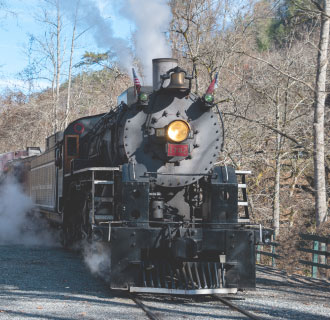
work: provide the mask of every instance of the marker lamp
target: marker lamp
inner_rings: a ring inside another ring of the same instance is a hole
[[[148,97],[149,98],[147,93],[142,92],[141,94],[140,92],[139,99],[141,102],[147,102],[148,101]]]
[[[204,99],[206,102],[211,104],[212,102],[213,104],[214,99],[213,95],[208,93],[204,95]]]
[[[181,142],[187,139],[190,129],[189,124],[182,120],[176,120],[178,121],[174,121],[168,125],[167,132],[167,137],[171,140],[175,142]]]

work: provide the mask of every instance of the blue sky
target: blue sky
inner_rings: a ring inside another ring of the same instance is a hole
[[[9,12],[2,16],[0,27],[0,92],[7,87],[21,89],[23,84],[18,78],[18,73],[22,71],[28,64],[28,58],[26,52],[28,45],[29,34],[42,35],[42,30],[34,18],[44,0],[6,0],[6,7],[7,11],[12,11],[14,15]],[[132,29],[135,29],[127,20],[119,16],[115,9],[111,5],[110,1],[102,0],[94,0],[100,9],[103,17],[111,17],[111,21],[115,36],[125,38],[129,37]],[[79,40],[77,44],[76,59],[82,56],[85,51],[103,51],[97,48],[93,37],[90,33],[86,32]],[[44,87],[47,83],[40,81],[40,86]],[[69,39],[71,35],[69,33],[65,36]],[[67,28],[68,31],[72,28]]]

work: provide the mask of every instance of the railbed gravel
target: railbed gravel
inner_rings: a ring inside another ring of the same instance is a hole
[[[120,292],[110,291],[102,279],[92,276],[84,264],[80,254],[57,247],[30,247],[19,245],[1,245],[0,250],[0,319],[53,319],[57,320],[72,319],[147,319],[146,315],[135,303]],[[271,268],[258,266],[257,271],[257,291],[240,292],[236,295],[228,296],[234,304],[253,313],[262,319],[314,319],[323,320],[330,319],[330,285],[329,281],[312,279],[293,275],[289,276],[284,272]],[[184,297],[140,295],[140,299],[156,313],[161,319],[247,319],[247,317],[224,305],[219,301],[210,296],[200,297]]]

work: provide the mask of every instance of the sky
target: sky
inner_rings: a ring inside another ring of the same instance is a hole
[[[29,40],[29,34],[38,35],[42,35],[40,25],[35,20],[35,15],[40,9],[40,4],[43,0],[6,0],[6,13],[1,15],[0,28],[0,91],[2,91],[7,87],[14,89],[24,89],[25,87],[23,82],[19,80],[18,75],[28,64],[28,58],[27,51]],[[124,17],[119,15],[117,8],[111,5],[111,1],[101,0],[93,0],[100,10],[102,16],[111,21],[114,36],[126,39],[130,38],[131,32],[135,27],[133,23]],[[76,54],[77,60],[81,57],[85,51],[92,51],[101,52],[106,50],[100,50],[96,43],[92,33],[86,32],[79,40],[77,44]],[[39,81],[40,88],[46,87],[49,83],[44,80]],[[72,28],[67,28],[68,33],[66,35],[67,39],[70,39],[69,31]]]
[[[75,44],[74,64],[80,62],[85,51],[101,53],[111,50],[114,54],[116,61],[121,69],[131,74],[131,68],[135,67],[132,53],[134,49],[134,57],[138,58],[140,68],[138,70],[141,82],[145,85],[150,85],[152,81],[152,58],[171,58],[171,49],[167,38],[171,17],[171,11],[167,0],[59,0],[64,23],[62,38],[67,40],[61,82],[66,81],[68,59],[70,48],[70,41],[72,34],[72,18],[75,12],[77,1],[79,5],[79,26],[76,34],[88,29]],[[29,64],[29,36],[33,35],[44,41],[45,25],[36,21],[36,15],[41,13],[41,8],[45,7],[45,3],[53,0],[0,0],[0,4],[5,2],[6,10],[0,7],[0,94],[4,92],[6,87],[27,92],[27,83],[22,81],[19,75]],[[52,75],[52,70],[46,73],[47,69],[41,62],[44,55],[36,55],[35,50],[31,56],[37,59],[37,65],[43,72],[43,81],[39,75],[31,91],[39,91],[49,86],[50,82],[45,79]],[[231,0],[232,7],[231,11],[243,12],[245,4],[254,0]],[[57,15],[54,6],[51,12],[48,5],[47,9],[53,17]],[[131,40],[134,31],[134,47]],[[51,64],[47,64],[48,69],[52,69]],[[73,72],[80,72],[76,67]]]

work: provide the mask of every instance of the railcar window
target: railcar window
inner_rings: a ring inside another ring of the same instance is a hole
[[[67,140],[67,155],[70,156],[76,156],[77,154],[77,138],[75,137],[68,137]]]

